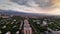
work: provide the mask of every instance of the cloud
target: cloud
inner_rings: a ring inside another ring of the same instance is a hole
[[[5,9],[8,8],[8,9],[12,9],[13,7],[17,8],[21,8],[21,5],[24,9],[24,7],[31,8],[29,7],[34,8],[39,8],[37,9],[42,8],[43,9],[50,8],[51,4],[50,5],[50,1],[46,0],[47,1],[43,0],[0,0],[0,5],[1,3],[0,7],[3,7],[3,8],[6,7]],[[1,9],[2,8],[0,8],[0,9]]]
[[[29,7],[38,7],[38,3],[37,5],[34,0],[9,0],[12,2],[16,3],[20,5],[23,5]]]
[[[27,2],[23,2],[22,0],[21,1],[20,0],[11,1],[11,0],[0,0],[0,9],[3,9],[3,10],[15,10],[15,11],[19,11],[20,12],[22,11],[22,12],[27,12],[27,13],[39,13],[39,14],[48,14],[48,15],[60,15],[60,8],[55,8],[53,9],[52,7],[51,9],[48,9],[49,7],[51,7],[51,5],[50,6],[48,1],[43,1],[43,0],[23,0]],[[60,3],[57,3],[57,6],[60,6]],[[22,3],[18,3],[18,1],[20,1],[21,2],[22,1]],[[44,2],[48,2],[48,4]],[[52,5],[55,6],[56,4]],[[42,8],[44,8],[42,9]],[[42,1],[42,2],[41,1]],[[44,3],[45,3],[45,4]],[[45,5],[46,4],[46,5]],[[46,9],[47,8],[47,9]]]
[[[25,5],[31,7],[37,7],[44,8],[48,8],[52,5],[51,0],[9,0],[16,3],[20,5]]]

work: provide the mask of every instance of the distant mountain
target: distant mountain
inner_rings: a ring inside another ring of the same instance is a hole
[[[38,14],[38,13],[25,13],[25,12],[18,12],[18,11],[14,11],[14,10],[0,10],[0,14],[6,14],[7,15],[29,16],[30,17],[36,16],[36,17],[43,17],[43,16],[56,16],[56,15],[46,15],[46,14]],[[58,16],[58,15],[57,16]]]
[[[0,14],[11,14],[9,15],[14,14],[20,13],[19,12],[11,10],[0,10]]]
[[[31,13],[20,12],[11,10],[0,10],[0,14],[4,14],[11,15],[18,15],[29,16],[44,16],[44,14],[43,14]]]

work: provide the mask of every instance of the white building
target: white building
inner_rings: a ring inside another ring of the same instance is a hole
[[[25,19],[24,22],[24,34],[32,34],[32,28],[31,28],[29,23],[28,20]]]

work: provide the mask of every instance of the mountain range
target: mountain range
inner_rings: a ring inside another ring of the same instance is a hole
[[[24,12],[20,11],[22,12],[11,10],[0,10],[0,14],[12,15],[14,15],[18,16],[16,15],[20,16],[24,16],[35,17],[33,16],[38,17],[39,17],[50,16],[48,17],[55,16],[59,16],[57,15],[50,15],[44,14],[32,13],[28,13]]]
[[[40,14],[34,13],[28,13],[24,12],[20,11],[22,12],[11,10],[0,10],[0,14],[12,15],[18,15],[29,16],[36,16]]]

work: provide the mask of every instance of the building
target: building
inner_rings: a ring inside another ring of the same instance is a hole
[[[24,34],[32,34],[32,28],[31,28],[29,23],[28,20],[25,19],[24,22]]]

